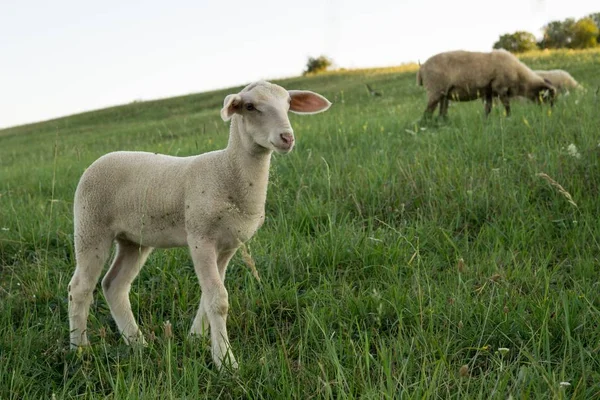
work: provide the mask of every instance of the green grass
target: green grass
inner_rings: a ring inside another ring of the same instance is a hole
[[[589,91],[561,98],[553,109],[517,102],[509,119],[497,105],[486,120],[481,101],[451,105],[448,122],[418,125],[426,100],[409,67],[333,73],[279,82],[287,88],[305,88],[320,92],[335,103],[328,112],[313,116],[290,116],[297,136],[297,148],[287,156],[274,155],[265,223],[249,244],[263,283],[256,281],[238,253],[231,262],[226,283],[231,304],[228,325],[233,350],[241,365],[238,372],[218,372],[212,363],[208,341],[185,339],[201,295],[186,249],[155,251],[133,286],[131,296],[134,311],[150,344],[144,349],[127,348],[120,338],[100,289],[96,291],[89,322],[91,348],[78,352],[68,352],[67,285],[74,268],[72,236],[72,199],[79,176],[94,159],[112,150],[143,150],[186,156],[225,147],[229,127],[218,118],[223,97],[235,89],[122,106],[0,131],[0,399],[55,398],[415,398],[569,398],[588,399],[600,397],[600,146],[599,51],[571,52],[536,53],[524,59],[534,68],[567,68]],[[547,174],[571,195],[574,205],[539,173]],[[365,82],[384,93],[382,97],[369,97]],[[164,322],[173,324],[174,338],[164,337]],[[579,158],[568,153],[571,143],[579,150]]]

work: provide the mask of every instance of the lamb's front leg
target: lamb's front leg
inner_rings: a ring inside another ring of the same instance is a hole
[[[214,242],[198,237],[190,236],[188,241],[196,273],[199,280],[202,292],[202,298],[198,313],[200,316],[204,309],[210,326],[212,354],[214,362],[219,369],[224,364],[236,369],[238,365],[231,351],[226,326],[226,322],[228,310],[228,294],[220,275],[218,267],[216,246]],[[200,320],[200,326],[202,326],[202,320]]]
[[[200,305],[197,313],[190,330],[190,336],[196,335],[205,336],[208,334],[209,322],[207,318],[205,301],[206,297],[201,295]],[[235,253],[237,249],[233,249],[220,253],[217,259],[217,264],[222,283],[224,283],[225,279],[226,270],[229,262]]]

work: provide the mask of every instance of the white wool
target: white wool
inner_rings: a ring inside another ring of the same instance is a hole
[[[582,89],[582,86],[566,71],[559,69],[553,70],[535,70],[534,72],[543,78],[548,80],[558,90],[564,93],[571,89]]]

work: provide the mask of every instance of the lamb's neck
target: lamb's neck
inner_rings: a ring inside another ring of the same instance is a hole
[[[245,191],[261,193],[265,196],[268,183],[270,163],[272,151],[259,146],[252,142],[242,129],[242,125],[237,118],[233,118],[231,124],[229,142],[225,151],[230,161],[234,177],[240,187],[245,187]]]

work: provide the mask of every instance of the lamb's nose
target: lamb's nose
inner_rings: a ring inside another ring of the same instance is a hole
[[[289,133],[282,133],[281,132],[280,137],[283,143],[287,144],[285,145],[290,145],[293,143],[294,139],[294,138],[293,134]]]

